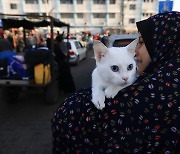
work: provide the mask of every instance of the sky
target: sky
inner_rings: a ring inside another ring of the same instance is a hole
[[[174,1],[173,6],[173,11],[179,11],[180,13],[180,0],[172,0]]]

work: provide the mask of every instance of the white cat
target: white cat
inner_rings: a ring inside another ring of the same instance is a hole
[[[92,101],[96,107],[97,108],[101,110],[105,107],[105,97],[110,98],[114,98],[120,90],[132,84],[136,79],[136,64],[134,56],[135,56],[135,48],[137,44],[138,40],[139,39],[136,39],[127,46],[125,47],[117,47],[107,48],[104,44],[99,41],[94,41],[93,43],[94,53],[96,61],[96,67],[93,72],[92,75]]]

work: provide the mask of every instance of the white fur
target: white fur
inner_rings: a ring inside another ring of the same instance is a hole
[[[96,62],[96,67],[93,72],[92,75],[92,101],[96,107],[97,108],[102,110],[105,106],[105,97],[110,98],[114,98],[120,90],[130,85],[135,81],[136,77],[136,63],[134,59],[135,53],[135,47],[137,43],[137,38],[136,40],[129,44],[128,46],[124,47],[115,47],[109,48],[109,49],[105,46],[99,41],[94,41],[93,45]],[[115,65],[119,67],[119,71],[115,72],[112,71],[110,67],[114,65]],[[127,67],[131,64],[133,64],[133,69],[131,70],[127,70]],[[128,80],[126,81],[122,79],[124,78],[128,78]]]

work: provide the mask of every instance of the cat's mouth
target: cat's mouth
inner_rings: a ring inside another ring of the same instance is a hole
[[[121,86],[125,86],[129,83],[126,81],[123,83],[121,83]]]

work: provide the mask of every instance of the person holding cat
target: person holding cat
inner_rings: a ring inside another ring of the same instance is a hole
[[[98,110],[92,102],[92,89],[83,89],[75,93],[69,97],[59,106],[54,115],[52,120],[53,140],[53,154],[74,153],[103,153],[110,153],[114,154],[129,153],[178,153],[180,150],[180,99],[179,95],[180,87],[179,88],[180,64],[180,12],[168,12],[154,15],[147,19],[139,22],[137,22],[137,28],[140,34],[137,46],[135,50],[139,77],[133,84],[123,89],[113,98],[105,98],[105,107]]]

